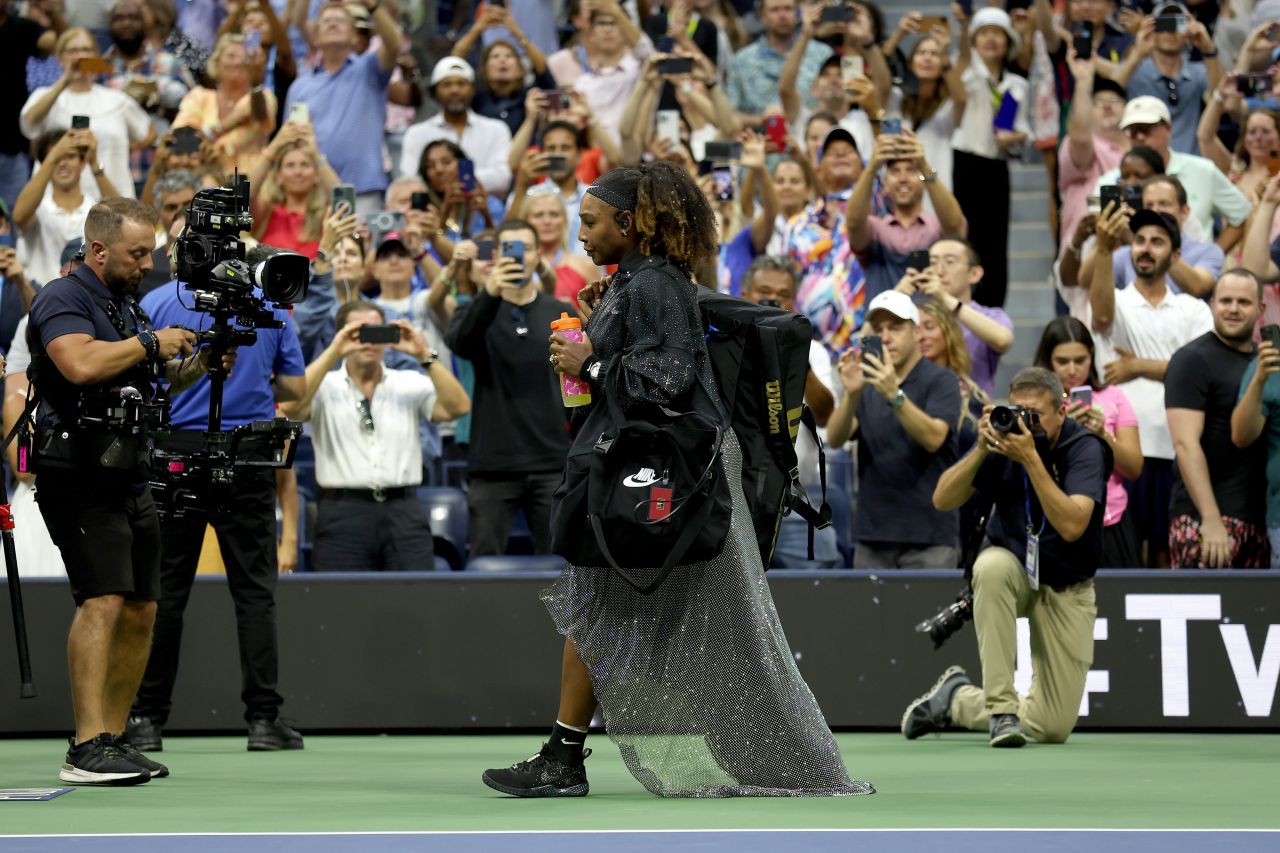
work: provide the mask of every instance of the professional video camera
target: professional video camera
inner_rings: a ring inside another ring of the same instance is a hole
[[[286,309],[305,298],[311,263],[304,255],[280,251],[253,266],[246,262],[246,248],[238,235],[254,226],[249,210],[249,182],[237,174],[232,186],[200,190],[189,205],[186,226],[176,242],[177,278],[193,295],[194,307],[213,318],[211,327],[197,333],[197,345],[207,346],[211,386],[208,430],[196,447],[172,433],[158,433],[152,487],[160,514],[180,516],[190,509],[227,511],[226,492],[239,469],[290,468],[302,424],[281,418],[254,422],[224,433],[221,429],[223,393],[227,372],[221,360],[232,348],[253,346],[260,328],[283,328],[283,323],[275,318],[274,309]]]

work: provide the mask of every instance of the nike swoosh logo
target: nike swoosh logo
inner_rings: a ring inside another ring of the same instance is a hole
[[[626,477],[623,481],[624,486],[636,488],[647,486],[657,481],[659,477],[650,469],[643,469],[633,475]]]
[[[583,742],[574,742],[568,741],[562,738],[561,740],[562,744],[571,746],[578,745],[583,745]]]

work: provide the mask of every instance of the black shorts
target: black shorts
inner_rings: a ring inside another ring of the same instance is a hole
[[[77,605],[88,599],[108,595],[120,595],[129,600],[154,601],[159,600],[161,540],[159,521],[149,486],[139,496],[118,488],[96,488],[84,480],[70,481],[43,475],[36,478],[37,501],[52,541],[59,548]]]

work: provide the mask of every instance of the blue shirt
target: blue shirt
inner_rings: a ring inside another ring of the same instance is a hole
[[[1184,58],[1181,69],[1176,80],[1163,76],[1157,68],[1152,58],[1148,57],[1141,62],[1132,74],[1127,87],[1127,95],[1129,100],[1139,96],[1147,95],[1156,97],[1168,106],[1172,120],[1172,136],[1169,146],[1170,150],[1196,155],[1200,153],[1196,136],[1197,127],[1203,107],[1203,99],[1209,87],[1207,72],[1203,62],[1190,62]]]
[[[770,105],[778,102],[781,73],[787,54],[774,51],[769,45],[766,37],[762,35],[759,39],[736,53],[729,62],[726,94],[733,107],[741,112],[759,115]],[[811,108],[816,103],[809,91],[824,62],[834,53],[830,46],[818,41],[810,41],[803,56],[796,82],[796,91],[801,94],[805,104]]]
[[[271,382],[272,375],[304,376],[305,366],[297,334],[287,311],[276,310],[275,319],[284,323],[283,329],[261,328],[257,329],[257,340],[253,346],[238,348],[235,366],[225,383],[222,426],[225,430],[260,420],[275,418],[275,400]],[[156,329],[180,325],[199,331],[212,327],[212,319],[206,314],[193,310],[182,303],[192,297],[174,281],[146,294],[141,303]],[[206,375],[190,388],[174,396],[171,408],[171,425],[176,430],[207,430],[211,382]]]
[[[1181,259],[1190,266],[1209,270],[1216,281],[1221,273],[1224,260],[1224,252],[1216,243],[1190,240],[1183,238],[1181,246]],[[1124,246],[1113,255],[1113,270],[1117,288],[1128,287],[1136,278],[1136,271],[1133,265],[1130,246]],[[1166,284],[1170,291],[1176,294],[1182,292],[1176,285],[1171,275],[1166,275]]]
[[[757,252],[751,238],[751,227],[747,226],[727,243],[721,246],[720,255],[720,274],[719,291],[735,296],[741,296],[742,280],[751,263],[762,253]]]
[[[286,115],[294,103],[307,103],[319,148],[343,182],[352,184],[359,193],[385,190],[388,183],[382,160],[382,148],[386,116],[386,99],[391,73],[381,67],[377,50],[361,54],[350,54],[335,74],[317,66],[311,74],[299,77],[289,89],[285,107]]]

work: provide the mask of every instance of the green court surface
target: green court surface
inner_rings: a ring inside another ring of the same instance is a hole
[[[1037,828],[1152,828],[1259,829],[1280,827],[1280,735],[1078,734],[1065,746],[1028,746],[1020,750],[991,750],[982,735],[961,733],[909,742],[894,734],[843,734],[838,739],[852,775],[875,783],[877,795],[851,798],[797,799],[662,800],[649,795],[626,771],[616,750],[603,734],[589,738],[595,753],[588,761],[592,795],[581,799],[521,801],[503,797],[481,785],[481,770],[522,760],[540,746],[536,736],[309,736],[304,752],[246,753],[242,737],[167,738],[162,758],[174,774],[137,788],[80,789],[47,802],[0,802],[0,835],[78,833],[433,831],[515,830],[1014,827]],[[55,787],[65,745],[53,740],[0,740],[0,787]]]

